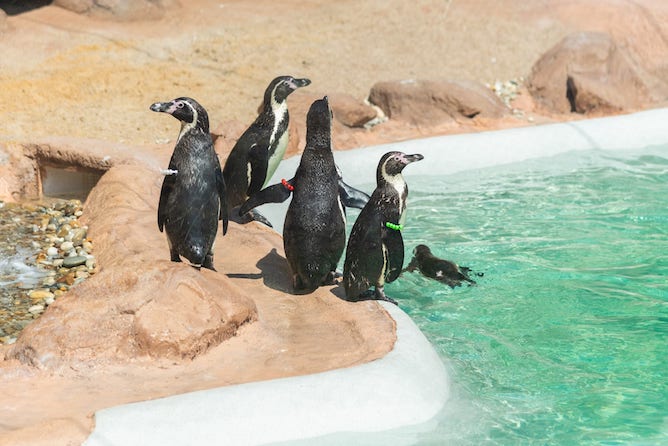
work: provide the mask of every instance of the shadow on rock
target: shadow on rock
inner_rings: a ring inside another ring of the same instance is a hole
[[[264,285],[272,289],[292,294],[294,293],[292,287],[290,279],[291,276],[287,262],[285,258],[278,254],[277,250],[274,247],[267,255],[259,260],[256,265],[261,271],[261,275],[264,280]]]

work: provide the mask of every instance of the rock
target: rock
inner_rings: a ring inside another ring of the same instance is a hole
[[[59,251],[58,250],[56,247],[49,247],[46,252],[46,253],[49,257],[53,257],[57,256]]]
[[[178,0],[54,0],[53,4],[77,13],[99,18],[127,21],[153,19],[160,19],[164,14],[165,9],[179,5]]]
[[[69,252],[74,248],[74,244],[70,241],[65,241],[60,245],[60,249],[63,253],[67,253]]]
[[[56,235],[59,237],[66,237],[71,229],[71,227],[69,224],[65,224],[61,226]]]
[[[637,109],[651,101],[642,71],[627,51],[618,45],[608,34],[593,32],[582,32],[569,35],[542,56],[534,65],[528,81],[528,88],[536,103],[551,112],[564,113],[611,113]]]
[[[87,229],[84,227],[81,228],[77,228],[73,230],[72,235],[72,240],[71,240],[75,247],[76,246],[81,246],[87,234]]]
[[[27,294],[30,298],[35,300],[42,299],[53,298],[54,294],[48,290],[44,289],[36,289]]]
[[[377,117],[377,113],[375,109],[362,101],[358,100],[351,95],[343,93],[336,93],[328,95],[333,114],[335,119],[348,127],[362,127],[367,123]]]
[[[478,82],[461,80],[453,81],[404,80],[400,81],[378,82],[372,87],[369,97],[369,102],[379,107],[392,120],[402,120],[418,126],[427,126],[464,119],[471,119],[476,117],[499,118],[507,115],[509,110],[493,92]]]
[[[28,308],[28,312],[34,314],[42,313],[43,312],[45,308],[44,305],[38,304],[39,305],[34,305]]]
[[[75,256],[73,257],[69,257],[65,258],[63,263],[63,267],[68,268],[72,268],[81,265],[85,264],[87,260],[87,258],[83,256]]]

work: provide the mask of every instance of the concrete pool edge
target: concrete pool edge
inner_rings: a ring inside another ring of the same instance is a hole
[[[357,366],[315,374],[215,388],[104,409],[95,413],[95,428],[84,444],[88,446],[214,444],[255,445],[306,439],[339,432],[378,432],[427,422],[441,410],[449,397],[449,379],[444,365],[432,346],[406,313],[392,304],[381,303],[397,324],[397,341],[393,350],[381,359]]]

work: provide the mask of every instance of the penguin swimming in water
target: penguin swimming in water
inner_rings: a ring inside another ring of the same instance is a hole
[[[198,102],[191,98],[181,97],[168,102],[157,102],[150,106],[151,111],[169,113],[181,122],[181,129],[162,185],[158,208],[158,226],[161,232],[165,229],[168,239],[171,261],[180,262],[180,256],[186,257],[195,268],[204,267],[215,271],[213,263],[213,246],[217,231],[219,219],[223,221],[223,235],[227,230],[228,220],[224,181],[219,161],[214,149],[209,130],[208,113]]]
[[[414,256],[404,271],[412,272],[417,269],[425,276],[443,283],[453,288],[461,286],[463,282],[468,282],[471,286],[477,283],[468,275],[473,271],[469,268],[464,266],[460,266],[453,262],[434,256],[428,246],[421,244],[414,248],[413,253]],[[475,273],[478,277],[482,277],[484,273]]]
[[[345,247],[345,206],[362,208],[369,198],[366,194],[349,186],[342,181],[341,174],[334,161],[331,146],[331,135],[332,115],[327,96],[311,104],[307,117],[306,147],[301,157],[300,165],[292,179],[266,188],[251,197],[241,208],[241,212],[245,212],[261,204],[285,201],[292,193],[293,197],[286,214],[283,232],[285,254],[292,274],[292,282],[295,292],[306,293],[314,290],[321,285],[333,284],[336,276],[336,268]]]
[[[224,166],[223,173],[227,189],[228,208],[232,209],[232,218],[241,223],[246,223],[253,220],[257,220],[271,226],[265,218],[255,212],[245,216],[237,212],[235,208],[242,205],[253,194],[259,192],[272,176],[285,153],[288,143],[288,132],[289,116],[287,102],[287,97],[294,91],[311,83],[309,79],[297,79],[291,76],[281,76],[272,80],[265,92],[262,110],[256,119],[238,140],[229,155]]]
[[[377,186],[368,202],[360,213],[352,229],[348,243],[344,265],[343,282],[347,300],[354,301],[372,299],[388,301],[397,304],[394,300],[384,294],[384,284],[394,281],[402,271],[404,256],[404,246],[401,231],[404,225],[408,187],[401,173],[408,164],[424,159],[420,154],[407,155],[401,152],[392,151],[382,155],[377,168]],[[370,286],[374,286],[374,291],[369,290]]]

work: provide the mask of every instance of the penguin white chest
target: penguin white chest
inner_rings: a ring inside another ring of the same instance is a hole
[[[288,130],[286,130],[280,137],[276,146],[276,150],[270,155],[268,162],[267,170],[267,174],[265,178],[265,185],[269,181],[276,170],[282,159],[286,151],[288,143]]]
[[[398,198],[398,202],[399,224],[404,226],[405,220],[406,203],[407,191],[407,185],[402,175],[400,174],[390,176],[386,176],[385,179],[395,191]]]
[[[280,134],[281,124],[287,117],[288,110],[286,101],[279,103],[272,100],[272,111],[274,115],[274,121],[272,130],[269,141],[269,150],[270,150],[267,168],[267,174],[265,178],[265,184],[272,176],[282,159],[287,149],[289,134],[288,127]],[[275,147],[275,149],[271,151],[271,147]]]

